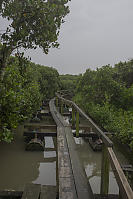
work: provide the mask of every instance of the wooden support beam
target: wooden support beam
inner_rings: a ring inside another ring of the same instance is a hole
[[[50,129],[48,128],[52,129],[55,129],[56,131],[57,125],[53,124],[49,124],[35,123],[28,123],[24,125],[24,128],[29,128],[34,130],[35,129]]]
[[[60,113],[63,114],[63,101],[61,99],[61,102]]]
[[[73,107],[72,108],[72,127],[76,126],[75,125],[75,111]]]
[[[109,160],[107,148],[105,144],[103,144],[102,149],[102,160],[101,175],[101,188],[100,193],[103,194],[108,194],[109,186]]]
[[[44,137],[57,137],[57,133],[55,132],[37,132],[37,135]],[[97,134],[93,133],[79,133],[78,137],[97,137]],[[23,136],[31,136],[36,134],[36,132],[32,131],[24,131]],[[74,131],[73,136],[76,137],[76,133]]]
[[[119,196],[120,195],[114,194],[105,194],[107,195],[103,194],[105,195],[98,194],[94,194],[94,198],[97,199],[120,199]]]
[[[45,137],[45,136],[49,137],[53,136],[51,137],[56,137],[57,135],[57,133],[55,132],[39,132],[29,131],[25,131],[23,134],[23,136],[29,136],[37,134],[37,135]]]
[[[127,180],[117,159],[114,152],[113,153],[113,149],[110,147],[108,147],[109,158],[111,163],[111,166],[114,172],[114,174],[116,178],[116,180],[118,184],[121,198],[124,199],[133,199],[133,192]]]
[[[72,114],[69,112],[65,112],[64,111],[63,116],[70,116]]]
[[[58,97],[56,95],[56,107],[58,107]]]
[[[87,137],[97,138],[98,137],[97,134],[93,133],[79,133],[79,134],[78,138],[79,137],[89,138]],[[76,137],[76,133],[74,131],[73,136]]]
[[[15,199],[20,198],[21,198],[23,193],[22,191],[16,191],[14,190],[10,191],[6,190],[4,191],[0,191],[0,198],[15,198],[13,199],[17,198]]]
[[[77,110],[76,115],[76,137],[79,137],[79,112]]]

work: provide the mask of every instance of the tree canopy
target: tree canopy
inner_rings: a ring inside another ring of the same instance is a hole
[[[40,107],[43,100],[53,97],[55,92],[59,89],[60,82],[58,73],[55,68],[46,67],[41,65],[35,64],[23,58],[17,57],[9,57],[8,64],[6,68],[2,84],[0,84],[1,97],[0,100],[0,141],[3,140],[9,142],[12,140],[13,134],[14,129],[22,122],[26,119],[30,118]]]
[[[26,1],[18,0],[3,0],[0,4],[0,15],[4,18],[8,19],[10,22],[10,24],[5,31],[1,36],[1,43],[2,45],[0,49],[0,53],[1,71],[6,65],[6,61],[9,56],[13,51],[22,47],[26,49],[31,48],[35,49],[35,48],[39,47],[43,49],[44,53],[48,53],[49,48],[53,47],[57,47],[60,45],[57,41],[61,24],[64,22],[64,17],[69,13],[69,9],[66,4],[68,0],[31,0],[24,0]]]
[[[104,66],[95,70],[87,69],[86,71],[80,79],[79,83],[77,84],[76,91],[75,100],[99,125],[103,127],[106,131],[113,132],[120,142],[127,144],[133,151],[133,77],[133,60],[126,62],[121,62],[117,64],[113,67],[109,65]]]

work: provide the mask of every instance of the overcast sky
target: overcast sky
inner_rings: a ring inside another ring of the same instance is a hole
[[[76,74],[83,73],[88,68],[94,69],[101,66],[108,64],[114,65],[115,63],[133,58],[133,0],[71,0],[70,4],[70,13],[65,19],[66,22],[63,25],[61,29],[59,38],[60,48],[58,49],[51,49],[48,55],[45,55],[40,49],[34,50],[29,50],[26,54],[30,56],[34,62],[47,66],[51,66],[55,68],[62,74]]]

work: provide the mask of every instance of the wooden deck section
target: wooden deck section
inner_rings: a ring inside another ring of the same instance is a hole
[[[54,104],[54,100],[50,100],[50,110],[53,117],[57,125],[57,133],[58,153],[58,166],[59,194],[59,198],[62,199],[94,199],[93,194],[91,188],[89,184],[84,170],[79,160],[76,150],[76,146],[72,133],[71,128],[63,119],[63,118],[56,109],[55,105]]]
[[[22,195],[22,199],[56,199],[57,192],[56,187],[57,186],[42,186],[39,184],[26,184]]]
[[[56,130],[56,127],[58,127],[54,124],[49,124],[35,123],[28,123],[24,125],[24,128],[31,128],[44,129],[50,129],[48,128]]]
[[[93,132],[94,132],[101,138],[103,142],[102,149],[102,158],[101,177],[101,181],[100,198],[111,198],[107,196],[110,196],[109,191],[109,163],[111,163],[112,170],[114,173],[119,189],[119,198],[126,199],[133,199],[133,191],[130,186],[124,173],[121,167],[113,150],[113,142],[107,136],[108,133],[107,132],[103,132],[103,130],[99,128],[95,122],[80,109],[73,101],[64,98],[59,94],[61,93],[56,93],[56,100],[59,100],[61,103],[61,105],[64,104],[71,107],[72,109],[72,120],[73,126],[75,123],[75,118],[74,116],[76,112],[76,129],[77,137],[79,134],[79,115],[85,119],[89,125]]]
[[[59,198],[62,199],[77,199],[78,197],[77,198],[75,183],[73,173],[71,166],[71,162],[69,154],[69,151],[67,146],[67,142],[65,136],[64,128],[62,127],[58,127],[57,130],[58,150],[58,168],[59,192]]]
[[[24,193],[23,191],[22,199],[38,199],[40,195],[41,189],[41,185],[37,184],[26,184],[24,188]]]
[[[40,199],[56,199],[57,191],[55,186],[42,186],[41,189]]]
[[[33,131],[24,131],[23,136],[31,136],[36,134],[42,137],[57,137],[57,132],[37,132],[37,133]],[[94,132],[93,134],[91,133],[79,133],[79,137],[93,137],[97,136]],[[71,133],[73,132],[70,133],[75,137],[76,137],[76,133],[75,132]]]
[[[40,132],[28,131],[24,131],[23,136],[31,136],[36,134],[40,136],[45,137],[45,136],[48,137],[52,137],[50,136],[55,137],[57,136],[57,133],[55,132]]]

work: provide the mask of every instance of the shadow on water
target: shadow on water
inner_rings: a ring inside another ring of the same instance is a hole
[[[5,143],[0,143],[0,163],[1,161],[0,168],[0,190],[19,190],[19,191],[23,190],[24,184],[27,183],[31,183],[29,182],[45,185],[56,185],[56,151],[42,152],[35,152],[25,151],[25,145],[22,134],[23,134],[23,126],[20,126],[17,130],[17,132],[15,138],[13,142],[9,144]],[[48,139],[46,139],[46,147],[54,147],[53,145],[53,141],[52,137]]]

